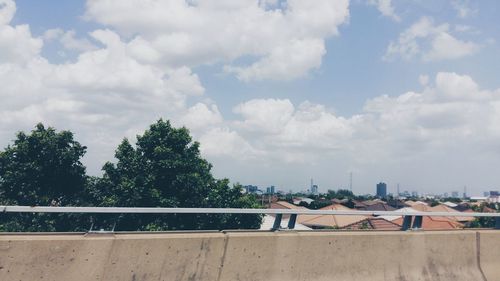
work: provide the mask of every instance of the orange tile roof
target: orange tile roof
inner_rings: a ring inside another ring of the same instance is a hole
[[[422,220],[422,229],[427,230],[442,230],[459,229],[464,227],[464,225],[454,220],[451,220],[445,217],[434,217],[424,216]],[[403,218],[399,218],[395,220],[392,222],[402,226],[403,221]]]
[[[454,209],[443,204],[440,204],[430,208],[429,209],[428,211],[433,212],[456,212],[458,211]],[[457,221],[462,222],[467,222],[474,221],[474,217],[447,217],[448,219]]]
[[[284,201],[279,201],[271,203],[270,209],[308,209],[302,206],[297,206],[288,202]]]
[[[430,209],[431,207],[427,205],[421,204],[414,204],[409,206],[412,206],[410,207],[418,211],[424,211],[422,212],[430,211]]]
[[[355,230],[364,229],[385,230],[400,230],[402,226],[379,217],[370,217],[372,218],[367,218],[363,220],[349,225],[344,227],[344,229],[348,229]]]
[[[429,206],[428,205],[428,204],[424,202],[420,201],[415,201],[410,200],[403,202],[409,206],[413,207],[417,205]]]
[[[272,202],[269,208],[272,209],[306,209],[306,210],[308,209],[302,206],[297,206],[288,202],[284,201],[278,201],[276,202]],[[290,215],[286,214],[282,216],[283,219],[287,219],[291,216]],[[274,217],[276,216],[274,215],[270,215]],[[300,217],[299,215],[298,217]]]
[[[341,228],[368,218],[370,216],[358,215],[304,215],[299,215],[297,221],[302,224],[311,227],[323,228],[332,227],[336,227]],[[354,210],[339,204],[333,204],[320,209],[321,210]]]

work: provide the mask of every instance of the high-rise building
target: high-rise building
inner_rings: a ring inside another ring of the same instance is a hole
[[[275,186],[271,186],[266,188],[266,193],[269,194],[275,194]]]
[[[455,198],[459,198],[459,192],[457,191],[452,191],[451,193],[451,197]]]
[[[251,185],[248,185],[244,186],[245,191],[248,193],[257,193],[258,189],[258,186]]]
[[[315,195],[319,194],[318,193],[318,185],[312,185],[311,188],[311,193]]]
[[[385,198],[387,195],[387,187],[386,183],[382,182],[381,182],[376,185],[376,196],[381,198]]]

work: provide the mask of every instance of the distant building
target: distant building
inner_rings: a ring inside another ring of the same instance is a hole
[[[490,191],[490,196],[488,198],[488,202],[492,203],[496,203],[500,202],[500,192],[498,191]]]
[[[490,192],[487,191],[483,193],[484,197],[489,197],[490,196]]]
[[[418,192],[416,191],[412,191],[411,195],[412,193],[412,197],[418,197]]]
[[[455,198],[459,198],[459,192],[457,191],[452,191],[451,193],[451,197]]]
[[[266,188],[266,193],[269,194],[275,194],[275,186],[271,186]]]
[[[405,191],[399,193],[399,196],[402,197],[407,198],[411,196],[411,193],[409,191],[405,190]]]
[[[244,188],[247,194],[248,193],[257,193],[258,191],[258,186],[251,185],[247,185],[245,186],[244,187]]]
[[[318,186],[316,185],[312,185],[311,188],[311,193],[315,195],[319,194],[318,193]]]
[[[381,198],[385,198],[387,195],[387,187],[386,183],[381,182],[376,185],[376,196]]]

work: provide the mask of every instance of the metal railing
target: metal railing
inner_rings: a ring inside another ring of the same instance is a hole
[[[495,229],[500,229],[500,213],[482,213],[456,212],[422,212],[384,211],[335,210],[319,210],[297,209],[249,209],[227,208],[173,208],[151,207],[66,207],[44,206],[0,206],[0,212],[7,213],[75,213],[98,214],[263,214],[276,215],[272,230],[280,230],[283,215],[290,215],[287,228],[294,229],[298,215],[339,215],[348,216],[357,215],[378,217],[379,216],[386,216],[403,217],[403,221],[402,230],[417,229],[422,228],[423,217],[495,217]]]

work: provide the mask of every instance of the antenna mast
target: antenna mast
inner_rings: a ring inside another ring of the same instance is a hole
[[[352,172],[350,172],[350,184],[349,185],[351,193],[352,193],[352,186],[353,188],[352,181]]]

